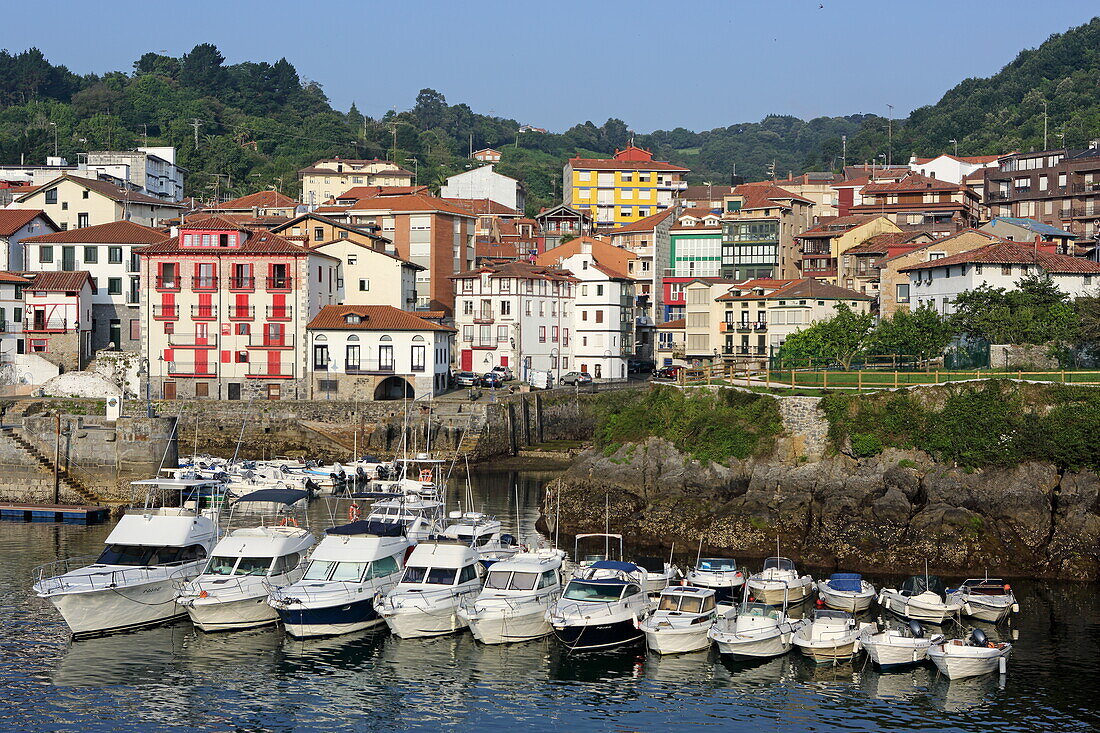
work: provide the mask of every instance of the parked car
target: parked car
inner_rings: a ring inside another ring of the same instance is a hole
[[[636,358],[632,358],[627,360],[627,368],[629,373],[644,372],[648,372],[654,370],[656,366],[655,362],[650,359]]]
[[[561,376],[560,380],[560,384],[565,385],[584,385],[591,384],[593,380],[592,376],[586,372],[577,372],[569,372]]]
[[[684,366],[674,365],[660,368],[653,371],[653,379],[677,380],[683,367]]]
[[[480,382],[478,375],[472,372],[464,371],[455,374],[455,383],[459,386],[477,386]]]
[[[484,374],[481,378],[481,386],[492,388],[499,388],[503,386],[503,380],[500,373],[496,371],[491,371]]]
[[[511,381],[515,379],[513,374],[508,367],[498,365],[493,368],[492,371],[500,375],[503,381]]]

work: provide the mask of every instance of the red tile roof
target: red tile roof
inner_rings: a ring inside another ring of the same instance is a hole
[[[872,300],[872,297],[855,291],[833,285],[814,278],[804,278],[787,281],[770,292],[763,295],[752,294],[744,295],[733,295],[732,293],[720,296],[715,300],[722,301],[801,298],[810,299],[835,300]],[[763,287],[767,289],[766,285],[750,285],[753,281],[739,285],[734,288],[739,291],[749,290],[753,287]]]
[[[667,209],[614,229],[608,230],[608,234],[613,235],[624,234],[636,232],[652,231],[667,219],[674,214],[675,208],[669,208]]]
[[[918,232],[907,232],[885,233],[873,236],[862,243],[844,250],[843,254],[847,255],[872,254],[886,254],[890,248],[913,242],[914,240],[923,236],[933,236],[928,232],[916,231]]]
[[[86,283],[90,283],[90,274],[85,271],[59,271],[57,272],[46,272],[24,273],[24,276],[32,280],[32,284],[25,289],[33,291],[80,291]]]
[[[588,159],[575,157],[568,160],[569,165],[576,170],[607,170],[611,171],[624,170],[655,171],[690,172],[690,169],[677,166],[666,162],[649,160],[594,159]]]
[[[396,196],[380,196],[360,200],[346,210],[358,212],[364,211],[408,213],[419,212],[439,212],[468,217],[476,216],[471,211],[441,198],[422,193]]]
[[[472,213],[480,215],[497,215],[517,217],[522,216],[522,212],[494,201],[486,198],[473,199],[467,198],[445,197],[440,200],[455,204],[469,210]]]
[[[381,196],[405,195],[419,193],[428,193],[428,186],[356,186],[335,197],[335,200],[356,200]]]
[[[840,217],[823,217],[818,225],[795,236],[802,238],[829,238],[838,237],[852,229],[879,218],[877,215],[851,215]]]
[[[662,323],[657,325],[657,329],[668,330],[684,329],[686,326],[686,318],[682,318]]]
[[[244,230],[249,236],[243,245],[234,248],[196,247],[180,247],[178,236],[162,242],[133,250],[143,255],[171,255],[200,254],[204,256],[217,255],[235,256],[242,255],[267,255],[271,254],[295,256],[304,256],[309,254],[334,259],[329,255],[311,250],[304,246],[292,243],[285,238],[266,230]]]
[[[25,243],[52,244],[70,243],[81,244],[135,244],[146,245],[160,242],[170,238],[163,231],[138,224],[131,221],[119,221],[46,234],[24,239]]]
[[[32,281],[28,278],[24,277],[19,274],[5,271],[0,271],[0,282],[5,283],[9,283],[21,285],[29,285]]]
[[[957,191],[965,189],[965,186],[940,179],[923,176],[917,173],[911,173],[898,181],[872,183],[863,187],[863,195],[886,193],[914,191]]]
[[[240,223],[225,215],[213,215],[204,217],[187,220],[181,228],[185,229],[210,230],[238,231],[243,228]]]
[[[63,175],[20,197],[20,202],[39,191],[43,191],[64,180],[70,181],[118,202],[182,209],[187,208],[184,204],[163,200],[121,187],[109,182],[69,175]]]
[[[748,210],[762,208],[772,208],[777,206],[778,200],[794,200],[813,205],[813,201],[782,188],[769,181],[742,184],[736,187],[732,195],[741,196],[744,200],[741,210]]]
[[[680,194],[680,199],[684,201],[721,201],[724,195],[730,194],[733,190],[733,186],[717,185],[688,185]]]
[[[292,198],[275,191],[266,190],[253,193],[210,207],[214,210],[249,210],[255,208],[289,208],[294,209],[298,203]]]
[[[959,162],[982,165],[996,162],[1002,158],[1012,154],[1011,152],[1006,154],[977,156],[957,156],[950,154],[944,154],[930,158],[916,158],[915,164],[925,164],[942,157],[949,158]]]
[[[904,272],[950,266],[956,264],[995,264],[1007,265],[1018,264],[1031,265],[1036,264],[1048,273],[1057,274],[1085,274],[1090,275],[1100,273],[1100,263],[1067,255],[1056,254],[1039,249],[1033,245],[1007,241],[997,241],[988,245],[953,255],[899,268],[898,272]]]
[[[11,236],[36,218],[40,216],[52,225],[52,223],[42,210],[32,209],[0,209],[0,236]]]
[[[308,323],[307,328],[311,330],[403,331],[433,331],[454,332],[454,328],[442,325],[388,305],[327,305]],[[360,316],[361,321],[357,323],[348,323],[346,319],[348,315]]]
[[[516,278],[574,282],[578,281],[570,271],[548,266],[518,261],[489,265],[483,265],[475,269],[450,276],[450,279],[464,279],[477,278],[486,273],[490,278]]]

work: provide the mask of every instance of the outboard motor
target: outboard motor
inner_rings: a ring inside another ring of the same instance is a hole
[[[509,534],[502,534],[500,537],[500,541],[503,546],[510,546],[515,544],[515,539],[513,535]]]
[[[914,620],[909,620],[908,625],[912,638],[924,638],[924,630],[922,625],[918,622]]]
[[[981,629],[973,628],[970,634],[970,642],[971,646],[984,647],[987,645],[988,641],[987,637]]]
[[[338,495],[344,493],[345,486],[343,482],[340,478],[337,473],[330,473],[330,478],[332,482],[333,486],[333,493]]]
[[[304,484],[306,489],[312,494],[316,494],[319,493],[320,487],[311,478],[307,478]]]
[[[367,474],[365,469],[361,466],[356,468],[356,483],[357,487],[367,486],[366,485],[369,481],[369,477]]]

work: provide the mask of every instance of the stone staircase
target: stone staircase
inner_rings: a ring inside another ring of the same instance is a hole
[[[18,452],[24,455],[30,463],[35,464],[43,470],[51,474],[54,470],[54,463],[33,445],[16,432],[15,428],[8,426],[1,426],[0,434],[12,442]],[[63,467],[58,470],[58,483],[61,488],[79,496],[87,504],[99,505],[105,503],[102,498],[69,473]]]

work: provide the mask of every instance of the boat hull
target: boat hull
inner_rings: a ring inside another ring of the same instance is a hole
[[[907,646],[870,643],[865,642],[862,647],[873,663],[883,669],[898,668],[923,662],[927,659],[929,645],[919,646]]]
[[[165,578],[147,583],[91,591],[57,594],[46,597],[62,616],[75,638],[84,638],[122,632],[166,623],[183,618],[187,615],[185,609],[179,606],[176,599],[178,578]]]
[[[296,638],[306,638],[346,634],[378,626],[384,623],[375,608],[373,598],[366,598],[361,600],[321,607],[302,607],[296,604],[276,609],[287,633]]]
[[[742,638],[732,634],[715,635],[714,640],[720,653],[734,659],[756,659],[780,656],[789,652],[791,648],[790,633],[782,633],[778,631],[768,637],[748,637]]]
[[[941,625],[952,619],[957,612],[957,609],[935,607],[913,602],[905,598],[887,594],[881,598],[881,605],[888,611],[904,618],[932,624]]]
[[[550,635],[553,630],[545,618],[545,608],[538,608],[529,613],[506,615],[500,614],[488,614],[472,617],[464,617],[475,639],[483,644],[500,644],[527,641]]]
[[[707,634],[709,629],[709,624],[698,624],[691,629],[675,629],[645,630],[647,648],[661,655],[687,653],[699,651],[709,648],[711,642]]]
[[[998,672],[1001,658],[1007,658],[1009,652],[998,649],[996,654],[975,655],[971,654],[964,656],[945,653],[938,648],[934,648],[928,652],[928,656],[942,674],[951,680],[973,677]]]
[[[425,610],[420,608],[402,608],[384,611],[382,615],[392,634],[401,638],[422,638],[452,634],[467,628],[467,622],[458,615],[455,607],[449,605],[442,609]]]
[[[768,582],[758,583],[750,580],[748,584],[750,594],[759,602],[773,606],[782,606],[785,601],[789,605],[796,605],[809,597],[812,588],[810,584],[789,587],[785,589],[781,584],[775,584]]]
[[[1012,613],[1015,600],[989,600],[983,599],[979,596],[970,596],[963,607],[963,615],[990,623],[1000,623]]]
[[[857,640],[839,640],[834,644],[826,642],[800,643],[797,637],[793,641],[794,645],[798,647],[799,651],[810,660],[817,664],[832,664],[850,661],[859,650],[860,646]]]
[[[609,621],[605,623],[554,625],[553,631],[556,638],[570,651],[593,651],[613,648],[633,644],[644,638],[644,633],[636,627],[633,617],[617,621]]]
[[[858,613],[869,609],[875,597],[875,593],[847,593],[830,590],[825,583],[818,585],[818,596],[827,607],[851,613]]]
[[[183,604],[193,624],[202,631],[210,632],[252,628],[276,623],[279,619],[278,612],[267,603],[269,597],[265,594],[257,596],[228,601],[215,601],[211,598],[192,600]]]

